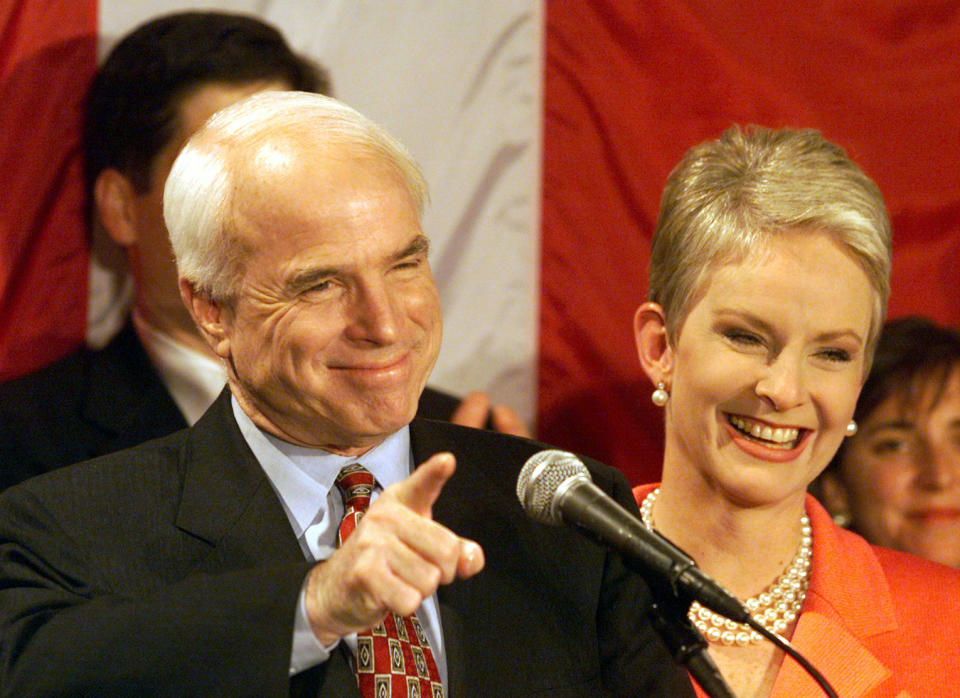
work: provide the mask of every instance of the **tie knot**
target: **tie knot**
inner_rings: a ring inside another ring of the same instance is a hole
[[[369,505],[375,481],[374,475],[358,462],[344,467],[337,476],[335,483],[343,496],[345,506],[355,511],[364,511]]]

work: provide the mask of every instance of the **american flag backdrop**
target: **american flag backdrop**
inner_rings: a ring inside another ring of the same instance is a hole
[[[34,369],[109,331],[116,281],[91,257],[85,229],[78,146],[82,94],[98,58],[117,38],[155,14],[182,9],[213,8],[253,13],[278,26],[296,49],[310,54],[330,70],[336,95],[385,126],[407,144],[424,167],[433,199],[424,224],[435,245],[432,259],[445,310],[444,347],[431,383],[455,392],[481,387],[520,411],[546,440],[620,466],[633,483],[658,477],[662,428],[632,348],[631,313],[645,297],[649,245],[664,179],[686,149],[735,123],[816,128],[847,150],[878,183],[886,196],[896,234],[891,314],[920,313],[960,327],[960,127],[960,9],[951,1],[807,2],[679,0],[408,0],[276,0],[185,3],[162,0],[0,0],[0,360],[0,378]]]

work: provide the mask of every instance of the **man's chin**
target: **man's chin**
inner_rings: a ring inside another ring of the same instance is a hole
[[[341,423],[345,430],[355,435],[357,439],[369,440],[382,439],[408,425],[416,414],[418,405],[416,401],[406,401],[395,404],[373,406],[358,413],[345,418]]]

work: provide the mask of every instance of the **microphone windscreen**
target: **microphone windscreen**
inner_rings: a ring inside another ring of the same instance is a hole
[[[517,495],[526,513],[539,522],[551,525],[560,525],[562,521],[561,513],[553,506],[554,496],[560,486],[569,479],[577,476],[591,480],[588,469],[574,454],[560,450],[544,450],[533,455],[526,461],[519,474],[517,484]]]

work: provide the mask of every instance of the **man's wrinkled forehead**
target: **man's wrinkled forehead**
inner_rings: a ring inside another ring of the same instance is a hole
[[[245,171],[237,179],[231,192],[225,232],[236,237],[252,249],[279,242],[283,238],[298,237],[311,246],[342,243],[337,233],[352,220],[369,216],[378,221],[407,230],[411,238],[422,234],[419,210],[402,174],[388,160],[346,147],[316,148],[297,143],[263,143],[242,166]]]

